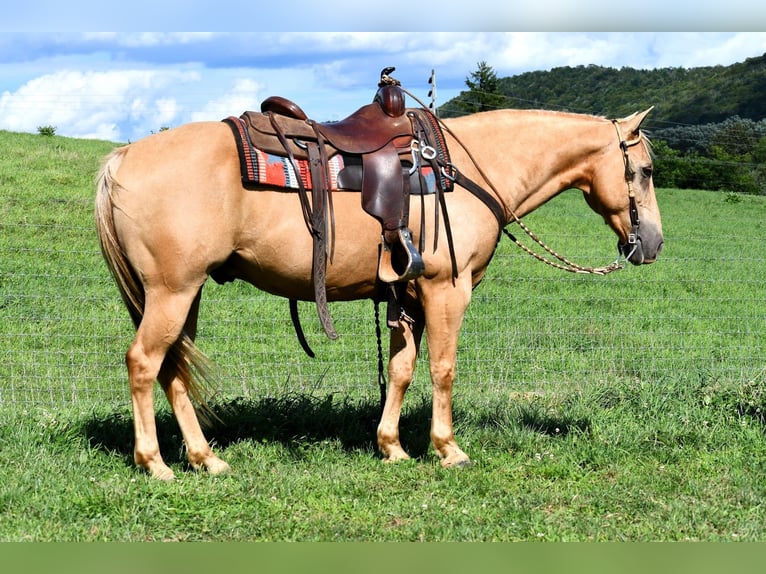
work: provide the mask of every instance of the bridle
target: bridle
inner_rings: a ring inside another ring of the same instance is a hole
[[[635,175],[635,171],[632,167],[628,153],[628,148],[638,144],[642,141],[642,137],[639,132],[638,137],[632,140],[624,140],[619,125],[618,121],[613,119],[612,122],[615,127],[620,142],[619,144],[623,157],[625,168],[625,180],[627,184],[629,203],[629,213],[631,225],[631,229],[628,235],[627,245],[632,247],[625,258],[629,259],[638,247],[638,234],[640,222],[633,184],[633,179]]]

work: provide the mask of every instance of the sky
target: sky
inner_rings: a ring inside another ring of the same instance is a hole
[[[481,61],[489,64],[500,77],[561,66],[596,65],[645,69],[728,65],[766,54],[766,32],[669,31],[665,32],[621,31],[617,32],[568,30],[528,31],[509,32],[473,30],[441,32],[322,31],[270,32],[264,30],[217,32],[85,32],[71,28],[87,26],[102,30],[109,21],[74,21],[72,26],[48,13],[45,19],[6,15],[5,24],[0,24],[0,130],[34,133],[41,126],[54,126],[58,135],[123,142],[134,141],[160,129],[200,120],[217,120],[259,107],[262,100],[273,94],[293,99],[316,121],[339,120],[373,99],[382,67],[395,66],[394,76],[413,94],[428,104],[428,79],[433,69],[436,80],[436,104],[441,105],[466,88],[465,80]],[[190,29],[222,27],[200,15],[186,15],[192,22],[171,21]],[[252,14],[234,20],[241,26]],[[145,14],[144,22],[161,23]],[[475,28],[491,29],[488,21]],[[79,0],[70,0],[65,6],[77,5]]]

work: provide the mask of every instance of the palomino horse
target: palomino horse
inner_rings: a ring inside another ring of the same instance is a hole
[[[160,480],[175,476],[161,457],[154,418],[153,385],[158,379],[178,421],[191,465],[217,474],[230,467],[209,448],[190,398],[203,387],[197,379],[205,359],[194,343],[202,286],[214,271],[246,281],[258,288],[289,299],[312,300],[312,239],[306,228],[298,195],[275,189],[247,190],[241,183],[238,155],[231,129],[223,122],[200,122],[164,131],[115,150],[108,156],[97,180],[96,219],[102,249],[138,331],[125,356],[134,413],[134,461]],[[409,458],[399,441],[399,419],[405,393],[411,381],[422,334],[426,333],[433,390],[431,441],[444,467],[469,463],[453,434],[452,395],[459,331],[474,287],[482,279],[497,245],[500,227],[526,215],[564,190],[579,187],[589,205],[617,234],[619,251],[634,265],[654,262],[663,244],[660,215],[655,196],[649,145],[639,127],[650,110],[615,121],[587,115],[539,111],[498,110],[443,121],[454,169],[478,184],[497,202],[496,214],[461,184],[445,196],[451,217],[457,276],[453,272],[444,225],[440,225],[438,246],[424,249],[425,274],[408,282],[400,321],[390,331],[389,388],[376,436],[385,462]],[[380,286],[376,280],[380,224],[362,210],[358,193],[333,193],[336,226],[334,253],[326,268],[327,300],[336,301],[374,298]],[[420,222],[421,198],[411,199],[410,222]],[[427,217],[425,233],[432,239],[435,222]],[[427,195],[423,205],[433,213],[434,197]],[[412,236],[416,243],[422,230],[415,224]]]

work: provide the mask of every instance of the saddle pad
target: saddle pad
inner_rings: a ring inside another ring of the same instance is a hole
[[[278,187],[288,189],[299,189],[298,177],[306,190],[313,188],[308,160],[296,160],[300,173],[296,174],[292,163],[288,158],[279,156],[251,147],[252,165],[247,168],[247,179],[245,179],[243,169],[243,183],[251,185],[260,185]],[[328,171],[329,175],[328,184],[330,192],[339,190],[338,181],[338,174],[344,166],[343,156],[336,155],[328,159]]]
[[[223,120],[231,127],[234,134],[239,155],[242,181],[246,187],[259,186],[279,187],[288,190],[296,190],[300,189],[298,177],[306,190],[313,189],[308,160],[297,159],[298,173],[296,174],[293,163],[289,158],[259,149],[252,145],[243,119],[231,116]],[[342,154],[336,154],[328,158],[328,181],[329,191],[360,191],[361,187],[344,187],[339,184],[339,175],[349,162],[349,168],[359,167],[354,157],[350,157],[348,163]],[[423,166],[422,172],[426,185],[426,194],[435,193],[436,185],[436,178],[433,171],[430,167]]]
[[[292,189],[299,189],[299,177],[306,189],[313,189],[308,161],[304,160],[296,160],[298,167],[298,173],[296,173],[292,163],[288,158],[269,153],[254,147],[250,142],[245,125],[241,119],[232,116],[222,121],[230,125],[234,133],[240,159],[240,165],[242,181],[246,186],[260,185]],[[337,174],[343,167],[343,156],[335,155],[328,161],[329,183],[331,189],[337,189]]]

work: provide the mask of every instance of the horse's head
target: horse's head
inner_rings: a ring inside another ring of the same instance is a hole
[[[618,236],[618,250],[633,265],[647,264],[655,261],[663,245],[662,225],[652,177],[653,165],[649,141],[640,129],[640,125],[652,108],[612,122],[610,141],[606,146],[595,167],[590,188],[584,192],[588,204],[601,215]]]

